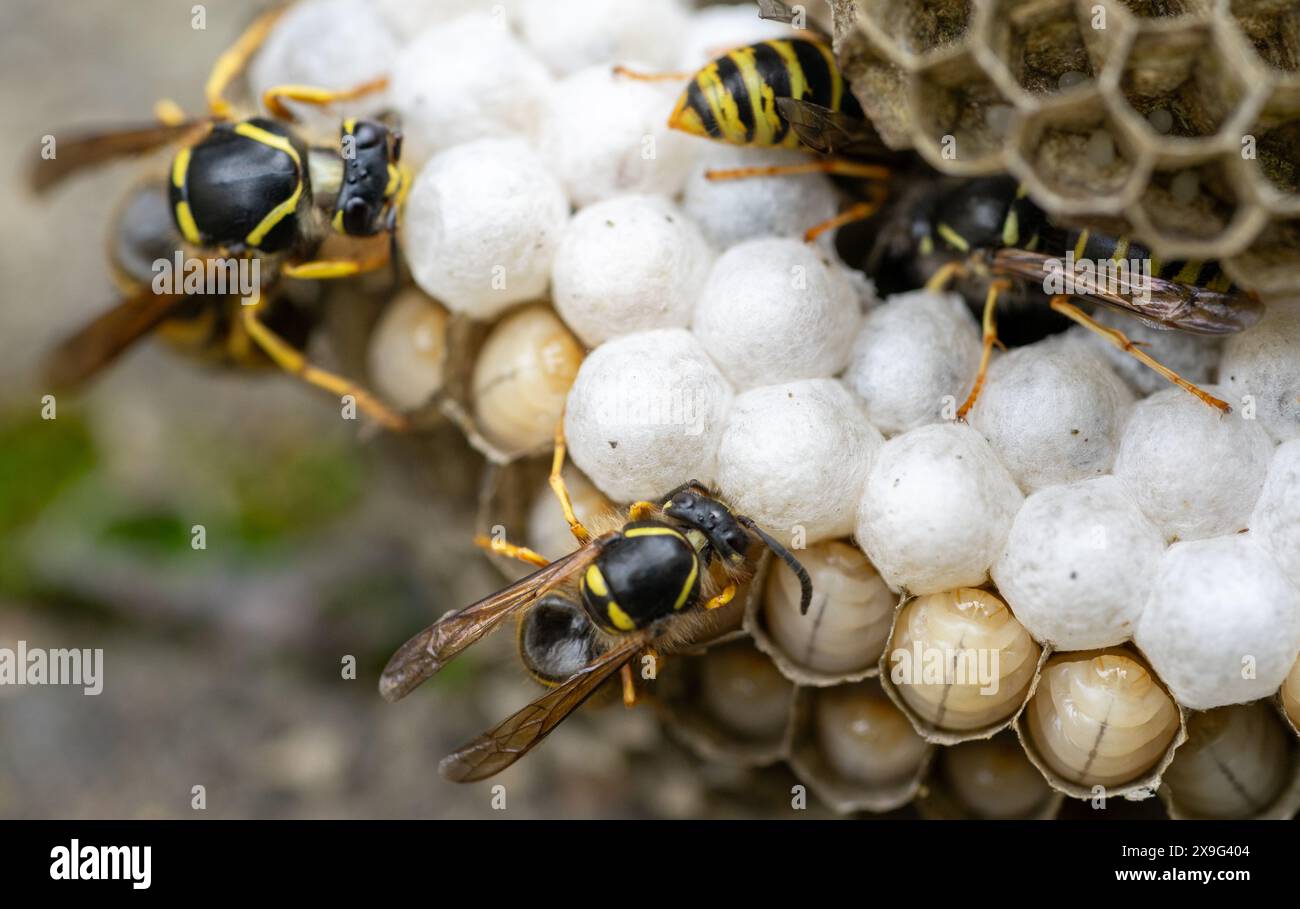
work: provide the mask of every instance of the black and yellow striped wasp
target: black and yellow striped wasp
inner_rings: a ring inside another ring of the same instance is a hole
[[[867,199],[806,232],[810,241],[825,231],[871,217],[884,207],[892,183],[917,183],[925,187],[918,200],[906,191],[895,193],[893,218],[902,220],[905,251],[928,276],[919,280],[939,290],[959,275],[974,276],[987,286],[983,314],[983,355],[972,391],[956,414],[963,419],[977,399],[996,339],[996,301],[1016,284],[1025,290],[1035,283],[1046,289],[1065,274],[1066,262],[1142,262],[1150,280],[1141,285],[1075,281],[1071,293],[1049,293],[1051,310],[1093,331],[1212,406],[1226,412],[1230,406],[1181,378],[1135,345],[1120,330],[1101,325],[1068,300],[1075,296],[1121,309],[1159,327],[1208,334],[1241,332],[1259,319],[1261,308],[1257,296],[1234,286],[1215,262],[1161,261],[1132,237],[1095,230],[1055,227],[1013,179],[989,178],[962,182],[941,179],[915,159],[887,151],[853,97],[829,47],[817,37],[771,40],[731,51],[693,74],[670,119],[671,127],[740,146],[798,148],[830,156],[798,166],[742,168],[708,173],[715,180],[819,172],[862,180]],[[789,23],[793,12],[779,0],[759,0],[760,16]]]
[[[253,366],[268,361],[333,394],[353,396],[359,408],[390,428],[405,429],[408,421],[351,381],[310,364],[299,350],[311,325],[289,307],[277,304],[280,278],[313,280],[350,277],[394,262],[395,231],[411,177],[401,161],[401,134],[381,119],[347,119],[341,125],[337,144],[311,144],[297,132],[287,101],[321,106],[381,91],[387,82],[381,78],[341,92],[301,85],[272,87],[261,99],[272,116],[238,119],[224,95],[284,11],[278,8],[259,17],[217,61],[207,83],[208,116],[188,119],[167,101],[158,105],[159,123],[139,128],[99,132],[58,140],[54,157],[37,161],[30,178],[34,190],[44,191],[87,167],[173,145],[177,148],[164,177],[135,186],[120,212],[110,259],[124,299],[59,345],[50,358],[49,377],[60,387],[74,387],[95,374],[141,337],[157,329],[163,337],[210,361]],[[200,262],[222,267],[258,264],[256,286],[249,298],[206,286],[196,292],[173,286],[160,291],[155,285],[155,263],[173,259]]]
[[[402,645],[391,658],[380,679],[380,693],[389,701],[397,701],[439,671],[444,664],[510,617],[520,616],[518,639],[521,658],[530,675],[552,690],[441,761],[440,773],[452,782],[476,782],[502,771],[529,751],[616,672],[622,672],[624,703],[635,702],[631,664],[639,653],[655,658],[701,640],[713,611],[733,602],[740,585],[751,576],[763,546],[779,556],[799,578],[802,589],[801,609],[806,613],[812,598],[811,580],[794,555],[750,519],[734,513],[708,489],[693,480],[667,493],[659,504],[642,501],[631,505],[624,518],[612,512],[601,520],[609,526],[594,534],[576,518],[561,472],[565,451],[562,432],[558,431],[550,481],[580,548],[552,563],[531,550],[496,539],[479,539],[479,545],[537,566],[537,570],[507,588],[468,607],[447,614]]]

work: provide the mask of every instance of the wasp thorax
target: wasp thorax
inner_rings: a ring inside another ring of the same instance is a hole
[[[566,395],[576,376],[583,357],[583,348],[548,307],[535,305],[505,317],[490,333],[478,355],[472,378],[474,413],[480,431],[494,444],[510,452],[524,452],[544,445],[552,436],[563,411]]]
[[[1176,753],[1164,776],[1172,812],[1187,817],[1210,818],[1245,818],[1263,816],[1277,803],[1293,773],[1296,746],[1275,712],[1265,701],[1230,706],[1192,714],[1187,721],[1188,738]],[[1292,804],[1286,816],[1295,810]]]
[[[1300,658],[1296,662],[1280,689],[1280,700],[1285,714],[1291,722],[1293,729],[1300,733]]]
[[[800,613],[801,587],[793,572],[778,560],[774,562],[766,581],[762,613],[763,628],[756,629],[757,633],[769,637],[778,652],[778,667],[784,664],[822,676],[837,677],[874,668],[884,646],[896,598],[858,548],[841,541],[827,541],[798,552],[798,558],[811,577],[814,594],[807,615]],[[806,681],[801,671],[796,681]]]
[[[931,785],[942,788],[959,815],[980,818],[1028,818],[1041,816],[1058,802],[1059,796],[1055,796],[1043,777],[1027,758],[1015,736],[1008,731],[988,739],[965,742],[940,751],[936,773]]]
[[[702,658],[700,682],[703,705],[708,713],[734,735],[750,739],[773,739],[781,736],[786,726],[790,705],[792,686],[776,669],[769,659],[749,645],[724,647],[711,652]]]
[[[1065,653],[1050,657],[1025,713],[1029,743],[1048,769],[1066,782],[1078,786],[1119,787],[1138,780],[1159,764],[1180,731],[1179,711],[1169,695],[1145,664],[1123,649]]]
[[[818,690],[814,695],[813,714],[816,746],[831,770],[844,779],[873,787],[894,785],[915,775],[930,747],[912,728],[906,719],[884,694],[877,683],[870,681]]]
[[[886,655],[887,683],[925,733],[984,731],[1010,720],[1025,701],[1042,651],[998,596],[979,589],[961,588],[952,591],[916,597],[901,608]]]
[[[447,313],[443,308],[420,291],[412,288],[402,292],[391,302],[370,338],[368,352],[368,366],[377,390],[397,407],[404,409],[414,409],[426,403],[443,386],[447,353]]]

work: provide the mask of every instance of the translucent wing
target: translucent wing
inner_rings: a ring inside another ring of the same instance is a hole
[[[552,730],[596,691],[601,684],[628,661],[644,642],[639,634],[601,655],[583,670],[440,762],[439,773],[452,782],[474,782],[490,777],[511,765],[543,740]]]
[[[121,158],[145,153],[182,139],[189,133],[207,129],[211,125],[209,120],[193,120],[173,125],[150,125],[145,127],[103,131],[64,139],[54,136],[53,157],[38,159],[29,172],[29,184],[35,192],[43,192],[79,171]]]
[[[117,358],[121,353],[167,318],[186,296],[177,294],[155,294],[148,287],[140,293],[120,302],[69,337],[50,353],[45,364],[45,378],[56,388],[75,388]]]
[[[484,636],[506,618],[530,604],[547,591],[580,572],[597,557],[608,538],[602,537],[592,541],[569,555],[540,569],[508,587],[470,606],[444,616],[401,646],[389,661],[380,679],[380,692],[387,701],[397,701],[440,670],[445,663]]]
[[[1216,335],[1239,332],[1254,324],[1262,315],[1262,305],[1256,298],[1241,292],[1226,293],[1151,276],[1149,290],[1127,279],[1112,286],[1110,282],[1095,281],[1090,285],[1078,286],[1084,277],[1075,275],[1076,296],[1085,296],[1138,316],[1148,322],[1195,333]],[[1010,248],[996,251],[990,265],[994,272],[1041,283],[1046,276],[1059,269],[1059,260],[1042,253]]]
[[[830,109],[809,101],[792,98],[777,98],[776,103],[778,113],[788,121],[804,146],[824,154],[833,154],[855,158],[892,159],[900,156],[888,148],[868,120]]]

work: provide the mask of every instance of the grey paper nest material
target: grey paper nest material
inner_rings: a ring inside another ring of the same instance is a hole
[[[1300,286],[1300,161],[1295,151],[1300,132],[1300,13],[1293,4],[1268,0],[1099,0],[832,0],[836,52],[858,98],[889,146],[914,149],[943,173],[967,176],[1009,172],[1027,183],[1034,200],[1055,216],[1072,219],[1120,218],[1162,258],[1225,258],[1231,276],[1258,290],[1289,290]]]

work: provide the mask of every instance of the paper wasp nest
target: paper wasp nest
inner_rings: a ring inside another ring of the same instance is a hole
[[[1298,13],[1293,4],[1254,0],[832,0],[836,54],[861,104],[891,148],[914,148],[939,171],[966,176],[1008,171],[1026,183],[1034,200],[1054,216],[1077,219],[1118,218],[1163,258],[1225,258],[1231,276],[1256,290],[1292,290],[1300,285],[1300,178],[1294,148],[1300,133],[1300,58],[1294,38]]]

